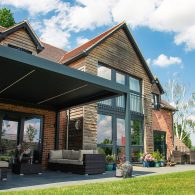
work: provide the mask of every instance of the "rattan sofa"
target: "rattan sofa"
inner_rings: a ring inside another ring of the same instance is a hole
[[[97,154],[97,151],[91,150],[82,150],[78,151],[72,150],[51,150],[49,154],[48,167],[49,171],[50,170],[56,171],[59,170],[63,172],[71,172],[77,174],[100,174],[105,172],[105,156],[101,154]]]

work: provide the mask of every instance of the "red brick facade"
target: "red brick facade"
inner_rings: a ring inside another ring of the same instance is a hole
[[[174,148],[173,137],[174,136],[173,133],[172,129],[173,123],[172,117],[173,117],[172,111],[165,109],[162,109],[158,110],[153,110],[152,113],[152,119],[153,123],[152,126],[153,130],[163,131],[166,132],[166,136],[167,152],[167,157],[169,157],[171,152]]]

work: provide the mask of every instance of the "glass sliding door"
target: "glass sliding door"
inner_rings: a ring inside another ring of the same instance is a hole
[[[33,152],[33,159],[35,162],[39,162],[41,158],[41,124],[41,120],[42,119],[38,118],[25,117],[24,124],[23,138],[23,142],[28,143],[28,144]]]
[[[12,157],[14,156],[18,140],[18,133],[19,123],[18,121],[8,120],[3,120],[3,118],[1,118],[0,137],[0,160],[8,160]]]
[[[34,162],[39,163],[37,162],[41,162],[42,144],[41,142],[42,138],[42,131],[43,119],[40,117],[29,114],[13,112],[5,111],[0,111],[0,160],[2,159],[9,160],[10,158],[15,156],[15,152],[18,145],[21,144],[25,145],[25,147],[29,148],[33,157]]]
[[[159,151],[161,155],[162,154],[165,158],[166,156],[166,147],[167,149],[166,144],[166,132],[160,131],[155,131],[153,132],[154,142],[154,151]]]
[[[125,131],[125,120],[120,118],[118,118],[116,119],[117,133],[117,154],[118,158],[122,160],[123,158],[124,160],[125,154],[125,146],[126,142]]]

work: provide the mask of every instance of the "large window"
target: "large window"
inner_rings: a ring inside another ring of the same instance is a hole
[[[140,93],[141,91],[140,84],[140,80],[136,79],[132,77],[129,77],[129,89],[136,92]]]
[[[112,73],[111,69],[102,65],[98,64],[97,69],[97,76],[110,80],[111,80],[111,71]]]
[[[131,144],[134,145],[141,145],[143,144],[142,139],[142,121],[138,120],[131,120]]]
[[[120,146],[125,146],[125,120],[123,119],[117,118],[117,145]]]
[[[112,154],[112,122],[112,116],[106,115],[98,114],[97,127],[97,143],[98,147],[102,149],[106,155],[111,154]]]

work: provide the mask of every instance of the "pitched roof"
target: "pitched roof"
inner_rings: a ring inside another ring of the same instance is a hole
[[[59,62],[59,61],[64,54],[67,53],[67,52],[62,49],[56,47],[46,43],[42,42],[42,43],[44,47],[44,48],[40,53],[39,52],[37,56],[39,56],[39,57],[47,59],[55,62]]]
[[[165,109],[173,111],[177,111],[177,109],[171,105],[166,101],[165,100],[161,100],[161,109]]]
[[[154,77],[145,60],[139,48],[136,43],[127,26],[125,22],[122,22],[110,29],[101,34],[87,42],[80,46],[67,53],[63,56],[59,62],[63,64],[67,64],[67,65],[76,60],[82,57],[87,56],[90,51],[112,35],[114,33],[121,29],[123,29],[125,32],[134,49],[143,65],[152,83],[154,81]]]
[[[2,31],[6,30],[6,28],[0,25],[0,32],[4,32]]]
[[[8,28],[1,27],[0,30],[0,41],[4,39],[9,35],[21,29],[25,29],[27,33],[28,33],[35,45],[36,45],[37,51],[38,52],[42,51],[44,48],[41,42],[28,22],[28,21],[25,20],[12,26]]]
[[[163,88],[158,78],[156,76],[154,82],[155,82],[161,94],[164,94],[165,93]]]
[[[91,47],[94,45],[95,45],[101,40],[105,38],[109,34],[119,27],[125,23],[123,22],[106,31],[92,39],[78,47],[67,53],[62,57],[60,61],[61,63],[65,63],[66,62],[72,58],[73,58],[85,51],[86,51]]]

